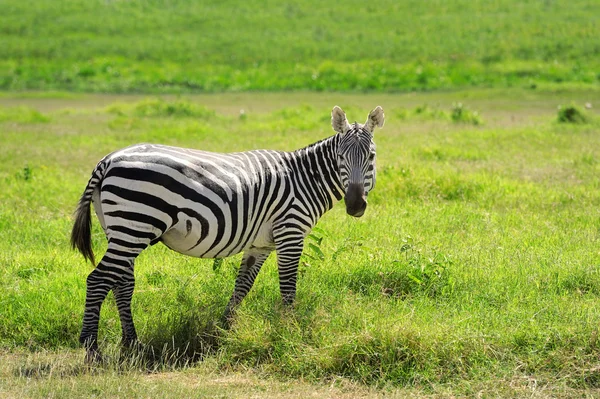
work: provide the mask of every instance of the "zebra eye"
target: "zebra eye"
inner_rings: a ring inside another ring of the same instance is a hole
[[[376,155],[376,153],[375,152],[371,152],[369,156],[369,161],[373,161]]]

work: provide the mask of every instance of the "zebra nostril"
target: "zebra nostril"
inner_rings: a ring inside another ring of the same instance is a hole
[[[346,203],[346,210],[348,214],[355,217],[359,217],[363,215],[365,210],[367,206],[366,197],[364,192],[359,185],[350,185],[349,190],[347,191],[345,199]]]

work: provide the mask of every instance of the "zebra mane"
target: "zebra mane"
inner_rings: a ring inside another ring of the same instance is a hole
[[[335,134],[335,135],[324,138],[317,141],[295,151],[292,152],[295,152],[300,153],[309,152],[317,148],[320,148],[329,145],[330,143],[334,145],[330,146],[334,149],[337,145],[337,139],[336,139],[339,134]]]

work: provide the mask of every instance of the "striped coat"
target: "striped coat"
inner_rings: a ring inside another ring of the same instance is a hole
[[[90,203],[94,209],[108,240],[108,250],[88,278],[83,330],[80,339],[93,359],[97,355],[97,335],[100,307],[109,290],[114,290],[123,330],[123,344],[130,344],[137,339],[130,308],[134,284],[133,262],[143,249],[158,242],[182,254],[205,258],[221,258],[244,252],[234,292],[225,312],[224,321],[229,322],[235,308],[250,289],[264,261],[274,249],[277,253],[281,293],[285,303],[291,303],[295,298],[297,269],[305,237],[321,216],[345,196],[347,212],[352,216],[361,217],[366,207],[366,196],[375,184],[375,147],[373,141],[373,128],[383,125],[383,111],[379,106],[370,113],[365,124],[349,124],[342,110],[336,106],[332,112],[332,125],[337,134],[301,149],[291,152],[260,150],[224,154],[152,144],[140,144],[125,148],[108,155],[98,163],[79,202],[71,238],[72,244],[94,263],[90,234],[91,228]]]

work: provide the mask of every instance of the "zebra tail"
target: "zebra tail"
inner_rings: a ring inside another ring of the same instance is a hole
[[[96,168],[89,181],[84,192],[79,201],[75,213],[75,220],[71,234],[71,245],[73,249],[77,249],[83,255],[86,260],[90,260],[93,265],[96,265],[92,247],[91,236],[92,221],[91,216],[91,205],[93,192],[98,184],[102,179],[103,171],[100,163]]]

